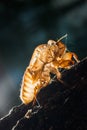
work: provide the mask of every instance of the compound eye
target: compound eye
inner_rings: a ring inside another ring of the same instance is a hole
[[[56,45],[56,42],[53,40],[49,40],[47,44],[50,45]]]

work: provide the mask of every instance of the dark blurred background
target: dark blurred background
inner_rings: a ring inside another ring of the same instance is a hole
[[[67,45],[69,50],[72,51],[76,52],[79,57],[79,59],[81,59],[87,56],[87,4],[86,0],[60,0],[62,1],[56,0],[5,0],[1,0],[0,3],[0,117],[1,117],[8,113],[9,109],[11,109],[11,107],[15,105],[19,105],[21,102],[19,96],[22,77],[25,70],[29,63],[29,61],[33,52],[34,48],[38,45],[42,43],[45,43],[50,39],[56,40],[67,33],[68,35],[67,39],[64,39],[65,44]]]

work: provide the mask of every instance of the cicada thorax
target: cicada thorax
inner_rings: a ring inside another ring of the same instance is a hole
[[[42,68],[42,66],[50,62],[54,59],[55,55],[55,54],[57,51],[57,45],[41,44],[43,45],[39,45],[35,50],[31,59],[29,67],[30,66],[37,66],[33,64],[35,64],[40,65],[36,67],[38,68]]]

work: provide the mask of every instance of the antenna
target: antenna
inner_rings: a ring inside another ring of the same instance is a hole
[[[65,35],[58,39],[57,42],[61,41],[62,39],[67,38],[68,34],[65,34]]]

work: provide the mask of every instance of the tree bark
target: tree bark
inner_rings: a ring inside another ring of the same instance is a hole
[[[8,115],[7,115],[1,119],[0,120],[0,130],[87,130],[87,57],[80,62],[76,64],[70,69],[61,71],[62,75],[62,77],[61,81],[58,81],[55,76],[54,81],[53,81],[46,87],[41,90],[38,95],[37,98],[41,106],[40,108],[31,105],[33,104],[31,103],[28,105],[21,104],[21,105],[13,107],[10,111]],[[27,112],[28,110],[28,114]],[[26,113],[26,117],[25,115]]]

